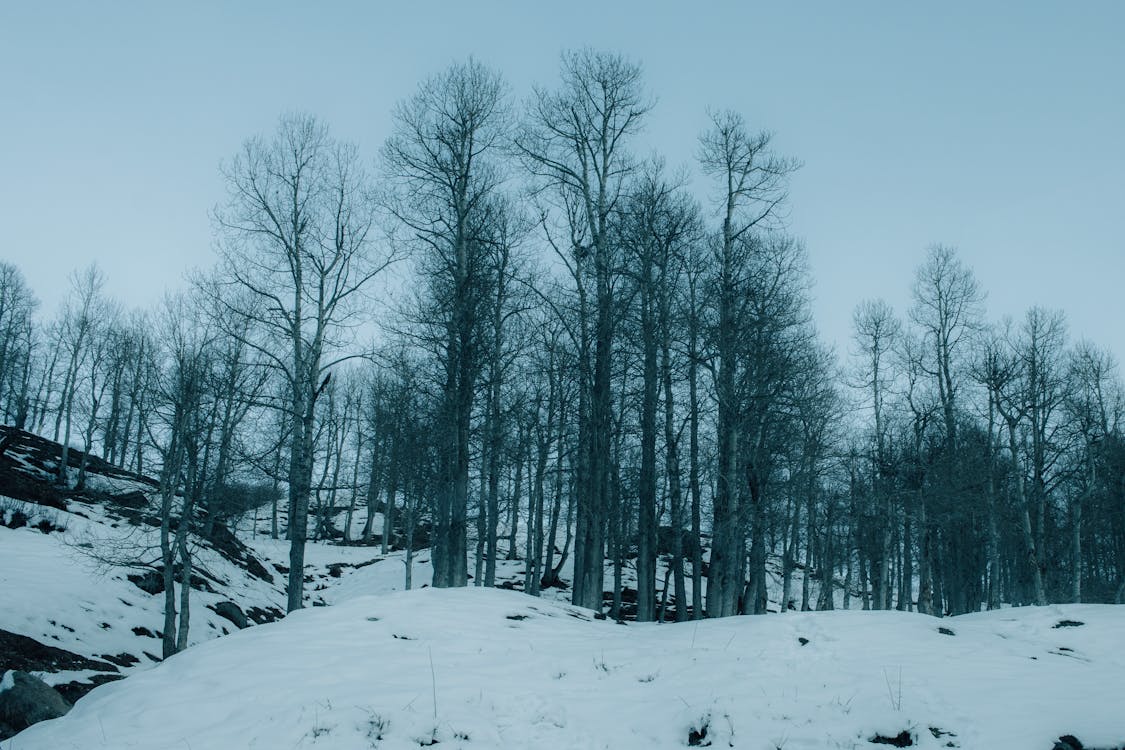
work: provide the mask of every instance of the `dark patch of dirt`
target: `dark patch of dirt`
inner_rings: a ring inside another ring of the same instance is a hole
[[[1068,619],[1061,620],[1052,627],[1055,629],[1070,627],[1079,627],[1084,625],[1085,623],[1081,621],[1072,620]]]
[[[125,678],[122,674],[103,674],[92,675],[88,682],[71,681],[72,682],[54,686],[57,691],[69,702],[73,704],[92,690],[97,686]]]
[[[146,637],[155,639],[159,637],[148,629],[142,626],[138,626],[133,628],[132,627],[132,632],[139,637]]]
[[[908,730],[904,730],[897,735],[893,736],[885,736],[877,734],[868,740],[871,744],[878,744],[889,745],[895,747],[908,747],[914,744],[913,737]]]
[[[1097,748],[1086,746],[1076,737],[1070,734],[1061,736],[1056,741],[1052,750],[1125,750],[1125,745],[1110,747],[1101,747]]]
[[[28,525],[29,517],[21,510],[13,510],[10,515],[0,515],[0,525],[4,525],[13,530],[19,529]]]
[[[801,646],[805,646],[806,645],[810,642],[808,638],[803,637],[799,637],[798,640]]]
[[[114,503],[127,508],[140,509],[147,507],[149,500],[148,496],[142,492],[138,491],[132,491],[121,493],[113,496]]]
[[[117,656],[106,654],[101,655],[101,658],[114,664],[120,667],[128,667],[140,663],[140,659],[133,655],[125,652],[115,655]]]
[[[271,584],[274,583],[274,577],[236,536],[222,524],[216,523],[213,527],[209,540],[214,548],[228,560],[245,569],[252,575]],[[279,572],[288,573],[287,569],[282,572],[279,567]]]
[[[0,494],[20,500],[60,510],[67,510],[67,503],[64,492],[50,481],[33,478],[17,468],[13,461],[6,456],[0,458]]]
[[[263,624],[280,620],[286,615],[281,609],[271,607],[266,608],[254,607],[250,607],[244,611],[247,618],[257,624]]]
[[[709,726],[707,723],[703,723],[698,729],[694,728],[689,729],[687,744],[690,746],[710,746],[711,742],[707,738]]]
[[[32,638],[0,629],[0,671],[17,670],[28,672],[47,672],[89,670],[105,672],[117,672],[117,667],[109,663],[88,658],[60,648],[43,644]]]
[[[152,595],[160,594],[164,591],[163,566],[157,566],[156,568],[140,573],[127,574],[127,579],[143,591]],[[210,593],[217,593],[208,581],[201,575],[195,573],[191,574],[191,588]],[[178,564],[173,571],[177,583],[181,580],[182,568]]]
[[[43,533],[48,534],[54,532],[62,532],[67,530],[64,527],[56,525],[44,517],[34,524],[33,527]]]
[[[162,576],[154,570],[150,570],[143,573],[133,573],[127,575],[127,579],[143,591],[151,595],[155,595],[163,592],[164,586]]]
[[[528,619],[529,617],[528,615],[518,614],[511,614],[506,616],[506,619],[520,621]]]
[[[59,444],[23,430],[8,426],[0,426],[0,439],[7,443],[7,449],[0,454],[0,493],[16,499],[62,510],[67,510],[69,500],[104,503],[108,506],[121,508],[137,503],[136,493],[125,493],[120,504],[117,496],[90,490],[62,488],[55,483],[55,468],[61,459],[61,448]],[[116,467],[96,455],[85,456],[87,473],[142,483],[155,489],[159,484],[153,480]],[[68,466],[76,471],[84,456],[81,450],[72,449],[68,453]]]
[[[1084,746],[1077,738],[1072,735],[1062,735],[1055,744],[1053,750],[1085,750]]]
[[[938,632],[943,635],[950,636],[955,636],[955,632],[951,629],[944,627],[939,627]]]

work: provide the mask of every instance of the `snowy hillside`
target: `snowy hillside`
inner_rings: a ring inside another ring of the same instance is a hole
[[[68,716],[32,727],[0,745],[0,750],[47,748],[413,748],[435,744],[455,748],[650,748],[696,746],[755,748],[879,747],[1051,749],[1059,736],[1074,735],[1088,748],[1125,748],[1125,714],[1113,692],[1125,668],[1125,608],[1094,605],[1012,609],[944,619],[894,612],[818,612],[658,625],[614,624],[565,603],[567,589],[548,589],[536,600],[515,591],[484,589],[403,591],[405,551],[311,543],[307,549],[306,611],[240,632],[219,610],[236,603],[254,624],[280,618],[288,544],[259,535],[244,544],[229,533],[197,544],[190,650],[159,662],[162,602],[152,564],[108,564],[106,556],[141,560],[154,543],[150,482],[93,461],[88,486],[83,492],[51,490],[49,444],[31,441],[8,453],[0,470],[0,633],[0,668],[33,671],[77,703]],[[498,560],[497,585],[519,589],[525,569],[521,560]],[[430,551],[417,550],[412,563],[415,588],[430,583]],[[770,607],[781,609],[780,575],[773,572]],[[635,569],[625,566],[624,586],[635,587]]]
[[[14,668],[35,673],[73,702],[95,685],[141,670],[160,660],[163,616],[162,582],[158,573],[158,521],[152,514],[154,483],[91,458],[85,489],[58,490],[50,474],[58,445],[23,432],[18,443],[5,452],[0,463],[0,673]],[[229,534],[219,529],[210,540],[196,540],[189,644],[196,644],[238,629],[236,623],[218,613],[235,604],[250,623],[272,621],[284,615],[284,578]]]
[[[902,613],[834,612],[734,618],[675,625],[621,625],[594,619],[584,610],[493,589],[426,590],[352,599],[336,606],[302,611],[285,619],[198,646],[130,679],[96,689],[65,717],[34,726],[3,745],[4,750],[83,748],[332,748],[413,748],[435,744],[456,748],[677,748],[691,745],[746,748],[866,748],[883,739],[923,747],[1050,749],[1059,735],[1074,735],[1089,747],[1117,747],[1125,743],[1125,714],[1109,696],[1125,672],[1125,609],[1095,605],[1006,610],[942,620]]]

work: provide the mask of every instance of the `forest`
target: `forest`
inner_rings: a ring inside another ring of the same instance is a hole
[[[969,255],[942,244],[920,249],[909,309],[858,299],[846,352],[823,344],[811,312],[812,281],[804,247],[788,227],[788,186],[800,156],[776,153],[771,135],[732,111],[712,111],[691,164],[673,165],[637,146],[655,104],[639,63],[617,54],[582,48],[562,55],[558,79],[530,92],[513,92],[496,70],[470,59],[426,80],[394,110],[395,129],[373,163],[311,113],[284,114],[267,134],[250,137],[220,163],[226,189],[212,215],[217,264],[195,270],[154,309],[128,310],[108,295],[97,264],[74,271],[65,304],[55,313],[41,309],[16,260],[0,262],[0,421],[62,443],[57,483],[81,487],[90,453],[128,471],[158,477],[164,576],[190,575],[191,535],[252,515],[268,518],[271,536],[290,541],[288,609],[303,607],[305,545],[313,540],[407,550],[406,587],[494,586],[499,559],[525,560],[524,592],[566,587],[572,602],[619,619],[672,621],[766,613],[770,560],[779,560],[786,609],[894,609],[942,616],[1013,605],[1125,601],[1125,390],[1112,352],[1068,329],[1065,312],[1032,301],[1020,319],[989,320]],[[410,554],[431,549],[433,581],[411,580]]]

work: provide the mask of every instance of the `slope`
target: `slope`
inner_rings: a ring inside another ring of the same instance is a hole
[[[1,746],[6,750],[86,748],[257,748],[406,749],[438,744],[452,748],[677,748],[691,745],[746,748],[874,748],[881,742],[923,747],[1051,749],[1059,735],[1074,735],[1093,748],[1125,745],[1125,718],[1114,692],[1125,667],[1125,608],[1097,605],[1012,609],[942,620],[896,612],[830,612],[732,618],[676,625],[618,624],[593,618],[588,611],[496,589],[426,590],[354,598],[331,607],[312,609],[193,648],[143,673],[94,690],[64,718],[37,724]]]

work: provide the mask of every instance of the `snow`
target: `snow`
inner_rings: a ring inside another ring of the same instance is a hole
[[[139,661],[129,666],[115,665],[123,675],[144,669],[158,660],[162,645],[156,636],[163,627],[163,596],[145,593],[127,578],[144,571],[99,560],[92,556],[155,560],[158,555],[158,531],[146,525],[134,526],[109,514],[98,504],[72,502],[68,513],[8,498],[0,498],[3,507],[25,513],[31,525],[16,529],[0,526],[0,628],[104,663],[109,656],[130,655]],[[189,643],[197,644],[236,628],[207,607],[229,599],[243,607],[284,607],[283,580],[277,575],[273,585],[252,576],[208,547],[196,549],[196,572],[212,585],[216,593],[193,590]],[[34,673],[52,685],[88,680],[93,670]],[[44,518],[66,531],[45,533],[31,526]]]
[[[118,550],[123,558],[147,548],[155,558],[156,529],[130,522],[97,502],[71,502],[66,512],[0,497],[0,516],[26,516],[26,527],[0,529],[0,627],[99,661],[128,653],[141,661],[119,670],[129,678],[93,689],[62,719],[40,724],[0,744],[0,750],[47,748],[415,748],[439,742],[447,748],[681,748],[691,744],[744,748],[874,748],[871,739],[909,733],[915,747],[1049,749],[1062,734],[1074,734],[1089,747],[1125,747],[1125,714],[1116,690],[1125,666],[1125,607],[1082,605],[1011,609],[943,619],[898,612],[828,611],[669,624],[616,624],[565,603],[570,591],[550,588],[539,598],[493,589],[432,590],[429,550],[413,554],[414,591],[403,592],[405,552],[321,543],[306,546],[306,609],[275,622],[216,638],[235,627],[207,607],[227,599],[248,608],[284,607],[289,543],[263,535],[268,518],[239,533],[276,580],[270,585],[205,546],[196,551],[197,569],[216,591],[192,593],[191,649],[158,664],[163,600],[129,582],[130,569],[93,561],[90,551]],[[153,489],[135,479],[93,473],[89,487],[109,495]],[[523,584],[524,560],[497,560],[497,582],[518,588]],[[53,685],[87,680],[96,669],[35,673]],[[780,558],[770,557],[770,607],[782,611]],[[622,571],[625,586],[636,587],[633,560]],[[356,536],[367,517],[361,506],[351,522]],[[799,597],[802,572],[797,570],[791,590]]]
[[[683,748],[693,730],[719,748],[872,748],[869,739],[909,731],[917,748],[1049,748],[1059,735],[1074,734],[1091,748],[1125,744],[1125,721],[1117,691],[1125,666],[1125,607],[1079,605],[1010,609],[940,620],[912,613],[844,611],[733,618],[678,624],[619,624],[595,619],[589,611],[498,589],[421,590],[341,599],[335,606],[314,608],[195,647],[143,672],[93,690],[65,717],[34,726],[2,745],[3,750],[86,748],[416,748],[436,741],[449,748]],[[1067,619],[1082,625],[1055,627]]]

